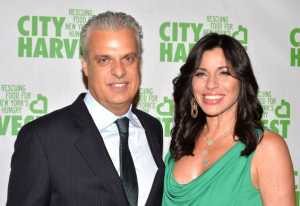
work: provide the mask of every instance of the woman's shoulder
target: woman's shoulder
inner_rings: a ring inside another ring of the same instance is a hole
[[[251,170],[252,177],[253,183],[259,189],[264,200],[264,202],[268,203],[272,206],[274,202],[279,203],[275,205],[288,205],[285,203],[289,202],[291,203],[294,199],[294,184],[293,167],[292,162],[287,145],[284,138],[277,134],[273,132],[267,130],[263,132],[263,135],[257,147],[253,158]]]
[[[268,165],[271,167],[275,167],[281,165],[278,163],[290,160],[290,156],[287,144],[283,137],[282,137],[278,134],[268,130],[265,130],[262,135],[256,149],[255,154],[253,158],[253,162],[258,168],[263,167],[263,168]]]
[[[275,151],[279,152],[281,150],[286,148],[287,146],[285,141],[283,137],[282,137],[278,134],[269,130],[264,130],[263,134],[262,134],[258,144],[257,146],[256,153],[258,153],[262,151],[265,151],[262,153],[269,152],[267,151],[271,152]]]

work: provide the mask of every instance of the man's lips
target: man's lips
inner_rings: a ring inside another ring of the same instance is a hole
[[[128,86],[129,82],[115,82],[111,83],[108,83],[108,86],[112,88],[120,89],[125,88]]]

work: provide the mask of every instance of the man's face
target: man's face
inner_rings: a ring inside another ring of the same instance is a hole
[[[125,27],[124,29],[114,30],[91,30],[89,33],[89,39],[87,43],[88,47],[88,53],[85,59],[82,59],[82,66],[84,74],[87,76],[88,82],[88,88],[93,97],[102,105],[112,112],[117,115],[121,115],[127,112],[138,90],[140,83],[140,58],[138,54],[138,46],[136,40],[134,31]]]

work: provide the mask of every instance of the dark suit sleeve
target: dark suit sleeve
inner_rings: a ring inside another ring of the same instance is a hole
[[[157,119],[158,124],[158,128],[159,134],[158,136],[160,145],[160,156],[162,156],[163,150],[163,129],[161,124]]]
[[[46,155],[42,148],[42,146],[39,138],[34,131],[33,127],[25,126],[20,132],[15,143],[15,150],[11,162],[11,170],[8,188],[7,206],[48,206],[50,194],[49,190],[49,174]]]

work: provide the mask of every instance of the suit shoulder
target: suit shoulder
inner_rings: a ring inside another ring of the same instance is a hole
[[[74,127],[74,122],[70,119],[73,119],[71,110],[72,110],[71,106],[67,106],[49,113],[38,118],[26,124],[22,127],[18,133],[17,138],[15,144],[15,148],[18,145],[24,144],[26,142],[28,143],[34,141],[38,141],[44,145],[47,142],[52,141],[54,142],[59,139],[60,141],[65,138],[68,131],[72,131]]]
[[[70,118],[70,112],[71,110],[70,105],[54,111],[53,111],[38,118],[32,121],[25,125],[24,126],[25,128],[29,128],[33,127],[34,128],[39,127],[43,127],[50,126],[53,124],[57,125],[58,124],[65,121],[68,118]]]

